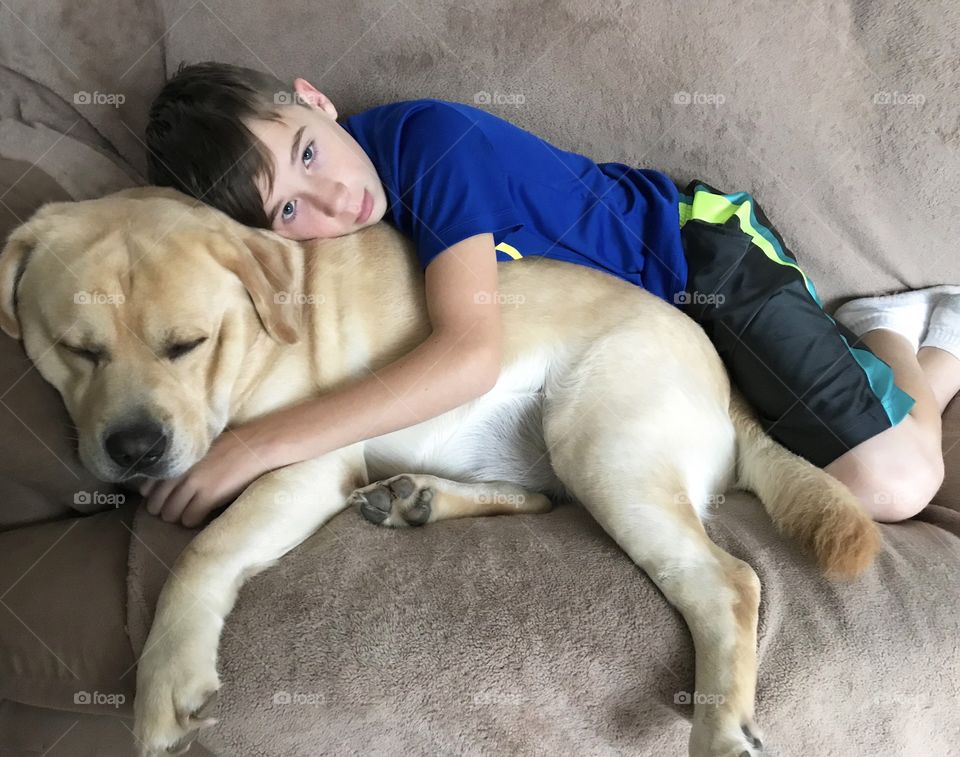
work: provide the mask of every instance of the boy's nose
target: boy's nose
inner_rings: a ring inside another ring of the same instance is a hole
[[[343,213],[348,200],[348,194],[345,186],[339,182],[325,188],[320,188],[312,194],[312,201],[318,211],[332,218],[337,217]]]

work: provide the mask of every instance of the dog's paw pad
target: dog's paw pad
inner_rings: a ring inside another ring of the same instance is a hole
[[[411,475],[402,475],[375,483],[351,493],[348,503],[352,505],[358,505],[361,513],[366,519],[376,524],[398,527],[423,525],[429,521],[432,510],[433,488],[427,485],[420,485]]]
[[[204,696],[203,702],[190,713],[190,719],[191,723],[206,723],[213,719],[207,717],[216,705],[219,697],[219,689],[214,689]]]
[[[740,722],[731,718],[718,722],[702,721],[695,725],[691,733],[690,754],[711,755],[711,757],[763,757],[764,753],[759,729],[750,717],[746,717]]]
[[[412,525],[422,525],[429,521],[432,509],[431,504],[433,497],[433,490],[428,487],[424,487],[415,498],[411,498],[406,505],[406,509],[401,508],[402,515],[406,521]]]
[[[188,751],[199,732],[194,730],[181,738],[165,749],[166,753],[171,755],[182,754]]]
[[[762,749],[763,745],[761,739],[752,732],[750,726],[747,724],[741,724],[741,730],[754,749]]]
[[[389,490],[381,485],[373,488],[369,487],[363,490],[357,490],[350,496],[348,503],[352,505],[358,505],[364,518],[375,524],[381,523],[389,516],[393,499]]]

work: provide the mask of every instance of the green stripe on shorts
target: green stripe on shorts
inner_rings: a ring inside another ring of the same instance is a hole
[[[696,184],[693,197],[680,194],[679,212],[681,229],[688,220],[694,219],[717,225],[724,225],[733,215],[737,216],[742,231],[750,236],[753,242],[768,258],[777,263],[795,268],[801,275],[808,290],[818,305],[822,306],[813,284],[799,266],[796,260],[786,253],[774,235],[756,219],[753,209],[756,200],[749,193],[741,192],[727,195],[715,194],[702,185]]]
[[[800,274],[808,291],[822,311],[823,307],[812,281],[799,266],[795,258],[788,254],[771,230],[758,221],[754,212],[755,201],[751,194],[744,192],[729,194],[719,194],[711,191],[701,183],[695,183],[692,196],[680,193],[679,216],[681,229],[689,220],[697,220],[716,225],[725,225],[733,215],[737,217],[741,231],[750,236],[753,244],[775,263],[795,268]],[[872,391],[879,398],[892,427],[908,415],[916,400],[894,384],[892,369],[869,350],[851,346],[841,332],[841,338],[849,351],[866,375]]]

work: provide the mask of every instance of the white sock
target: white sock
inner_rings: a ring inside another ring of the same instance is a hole
[[[949,352],[960,360],[960,292],[942,296],[933,308],[927,332],[920,346],[925,347],[935,347]]]
[[[874,329],[889,329],[907,338],[915,349],[919,349],[921,339],[924,335],[934,307],[942,298],[960,295],[960,286],[943,285],[889,295],[856,299],[842,305],[833,315],[834,319],[847,327],[858,337]],[[954,319],[953,329],[960,328],[960,324]]]

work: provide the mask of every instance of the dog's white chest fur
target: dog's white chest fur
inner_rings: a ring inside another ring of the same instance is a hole
[[[494,388],[477,399],[433,419],[369,440],[364,449],[371,481],[402,473],[426,473],[461,482],[505,480],[533,490],[557,491],[559,483],[551,465],[543,434],[542,409],[544,397],[543,388],[549,364],[542,354],[528,355],[504,367]]]

